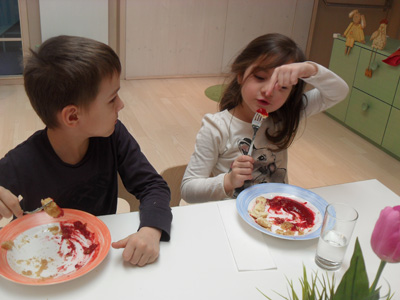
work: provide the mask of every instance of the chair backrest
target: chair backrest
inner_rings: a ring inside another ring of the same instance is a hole
[[[171,196],[170,207],[179,206],[181,199],[181,192],[180,188],[182,179],[187,166],[186,163],[185,165],[181,165],[168,168],[160,174],[167,183],[170,188],[171,192]],[[118,173],[118,197],[124,199],[128,202],[130,207],[130,211],[138,211],[140,203],[135,196],[128,192],[123,184]]]
[[[121,179],[119,173],[118,176],[118,197],[124,199],[129,203],[130,209],[131,212],[136,211],[140,210],[139,209],[140,202],[139,201],[136,197],[127,191]]]
[[[167,183],[170,188],[171,192],[171,200],[170,205],[171,207],[175,206],[179,206],[181,199],[181,184],[187,165],[188,164],[182,165],[181,165],[168,168],[160,173],[163,178]]]

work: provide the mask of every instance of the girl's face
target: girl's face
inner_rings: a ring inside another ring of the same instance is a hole
[[[238,80],[241,85],[242,103],[238,106],[239,110],[237,117],[250,123],[256,111],[260,108],[264,108],[267,112],[271,113],[278,110],[287,100],[292,90],[292,86],[278,88],[275,86],[271,94],[266,96],[266,92],[271,84],[270,79],[274,69],[264,70],[257,70],[253,72],[255,65],[251,65],[245,72],[242,78],[240,76]]]

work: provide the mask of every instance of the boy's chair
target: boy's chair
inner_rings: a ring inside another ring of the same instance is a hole
[[[167,183],[170,188],[171,192],[171,196],[170,207],[176,206],[180,206],[181,197],[180,186],[187,164],[168,168],[161,172],[160,174]],[[124,204],[120,207],[127,207],[123,200],[129,203],[131,213],[133,211],[138,211],[140,203],[135,197],[126,190],[119,175],[118,176],[118,197],[123,199],[119,199],[119,203]],[[122,208],[117,210],[120,212],[130,212],[129,211],[125,211],[126,209]]]

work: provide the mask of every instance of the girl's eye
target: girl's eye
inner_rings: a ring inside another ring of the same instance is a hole
[[[254,74],[254,77],[258,80],[264,80],[264,77],[259,75]]]
[[[115,101],[117,97],[118,96],[114,97],[114,98],[110,100],[110,103],[116,102]]]

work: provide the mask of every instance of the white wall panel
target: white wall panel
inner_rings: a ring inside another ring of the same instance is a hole
[[[227,19],[226,32],[223,61],[223,71],[227,71],[229,66],[238,53],[252,40],[261,35],[268,33],[280,33],[288,36],[295,40],[300,46],[304,46],[303,51],[305,51],[312,12],[313,0],[229,0]]]
[[[52,37],[64,34],[69,35],[81,36],[91,38],[102,42],[108,45],[108,0],[39,0],[42,41]]]
[[[145,0],[126,0],[126,78],[169,76],[220,74],[227,71],[227,67],[240,50],[249,42],[256,37],[265,33],[278,32],[293,38],[304,50],[307,44],[308,35],[314,0]]]
[[[293,28],[291,36],[294,41],[301,47],[304,52],[306,52],[306,50],[309,34],[310,27],[311,25],[312,13],[314,2],[313,0],[297,0],[294,22],[293,23]]]
[[[168,1],[152,0],[128,0],[126,11],[126,78],[141,76],[159,76],[201,74],[213,74],[218,73],[221,67],[221,60],[223,49],[223,41],[225,29],[226,9],[226,0],[201,0],[172,0]]]

